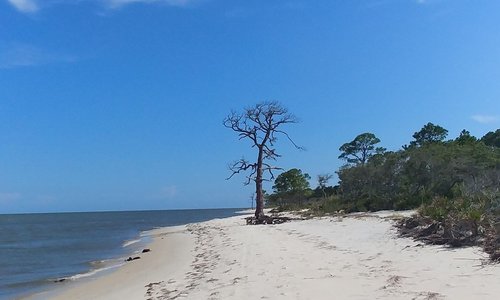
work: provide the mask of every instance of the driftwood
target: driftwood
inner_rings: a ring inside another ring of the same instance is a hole
[[[427,217],[418,216],[414,216],[401,219],[396,223],[400,236],[409,237],[427,244],[440,245],[446,245],[453,248],[468,246],[483,246],[485,252],[490,255],[491,260],[500,262],[500,233],[494,227],[483,224],[479,224],[472,220],[462,219],[456,219],[450,218],[443,221],[439,221],[433,220]]]
[[[139,259],[141,258],[138,256],[134,257],[130,257],[125,260],[127,262],[128,262]]]
[[[485,236],[486,236],[484,244],[484,250],[488,253],[489,253],[492,260],[500,262],[500,219],[498,216],[497,219],[493,221],[493,225],[485,231]]]
[[[443,245],[445,244],[451,247],[458,247],[478,245],[483,237],[478,234],[478,225],[473,222],[468,220],[452,221],[437,221],[422,217],[411,217],[400,220],[397,224],[400,234],[405,237],[412,237],[417,240],[425,242],[429,244]]]
[[[271,224],[281,224],[288,221],[292,220],[292,218],[279,216],[264,216],[260,218],[256,218],[255,216],[245,218],[246,220],[246,224],[248,225]]]

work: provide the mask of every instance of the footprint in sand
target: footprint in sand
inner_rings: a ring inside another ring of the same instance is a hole
[[[443,295],[433,292],[421,292],[423,293],[419,293],[416,297],[412,298],[412,300],[435,300],[444,299]]]
[[[402,276],[394,275],[388,278],[386,282],[387,282],[387,287],[393,287],[398,286],[400,285],[403,278]]]

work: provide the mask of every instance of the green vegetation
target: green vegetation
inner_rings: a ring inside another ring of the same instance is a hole
[[[399,151],[387,151],[383,148],[375,146],[381,142],[373,133],[364,133],[357,136],[353,141],[343,144],[340,148],[341,153],[339,157],[348,163],[337,171],[339,184],[334,187],[326,185],[331,176],[322,175],[318,177],[318,187],[312,191],[305,182],[311,178],[300,170],[292,169],[282,174],[275,180],[274,193],[267,197],[267,205],[277,205],[284,209],[308,208],[318,214],[361,211],[418,209],[420,219],[410,223],[416,226],[411,228],[427,228],[435,243],[444,243],[455,246],[482,243],[488,244],[489,252],[493,257],[500,260],[500,129],[488,133],[479,140],[464,129],[455,140],[445,140],[449,132],[442,127],[429,123],[413,135],[413,140]],[[431,230],[426,227],[433,225]]]
[[[410,146],[421,146],[425,145],[444,141],[448,133],[448,131],[442,127],[429,122],[429,123],[425,125],[419,132],[415,132],[413,136],[414,140],[410,142]]]
[[[491,146],[499,148],[500,146],[500,129],[498,129],[494,132],[489,132],[480,140],[486,145]]]
[[[380,139],[377,138],[374,134],[370,133],[364,133],[359,135],[352,141],[348,143],[343,144],[339,150],[343,152],[338,158],[343,159],[352,164],[359,164],[363,165],[374,155],[379,153],[383,153],[386,149],[381,147],[375,148],[376,144],[380,143]]]
[[[500,156],[500,149],[476,142],[462,144],[456,141],[427,143],[417,147],[410,147],[405,150],[394,152],[388,152],[375,156],[364,165],[349,166],[341,168],[338,173],[340,181],[341,198],[349,204],[348,210],[408,209],[431,203],[435,197],[445,197],[449,199],[464,197],[468,199],[488,199],[495,202],[494,195],[498,196],[498,187]]]
[[[302,173],[301,169],[291,169],[277,176],[273,189],[274,193],[268,197],[267,201],[268,205],[287,207],[296,206],[300,207],[312,194],[309,184],[310,176],[306,173]]]

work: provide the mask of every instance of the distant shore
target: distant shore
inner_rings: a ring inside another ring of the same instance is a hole
[[[486,264],[487,256],[478,247],[455,249],[424,245],[405,238],[398,238],[391,222],[392,211],[366,214],[354,214],[343,217],[326,217],[275,225],[245,226],[244,215],[179,226],[157,229],[150,232],[153,242],[146,247],[152,251],[139,254],[140,258],[129,262],[115,271],[91,280],[69,285],[67,289],[57,294],[44,294],[50,299],[152,299],[333,299],[440,299],[496,299],[500,293],[500,265]]]

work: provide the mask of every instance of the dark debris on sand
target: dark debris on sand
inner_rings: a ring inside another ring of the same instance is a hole
[[[273,215],[269,216],[264,216],[260,218],[256,218],[255,216],[248,217],[244,219],[246,219],[246,224],[249,225],[257,225],[276,224],[280,224],[293,220],[293,218],[281,216]]]
[[[403,237],[410,237],[416,240],[421,241],[427,244],[440,245],[446,245],[453,248],[468,246],[482,246],[485,252],[489,254],[491,261],[500,262],[500,228],[497,228],[499,223],[493,223],[479,224],[473,220],[455,219],[451,218],[441,221],[434,220],[428,217],[417,215],[403,218],[396,223],[399,233]]]

